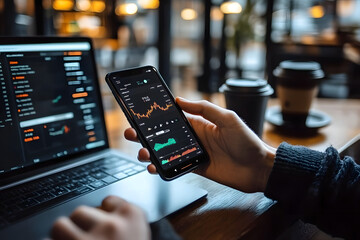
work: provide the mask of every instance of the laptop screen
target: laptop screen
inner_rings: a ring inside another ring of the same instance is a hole
[[[0,39],[0,135],[1,139],[0,148],[1,155],[0,168],[0,176],[5,173],[54,160],[69,159],[72,155],[91,151],[109,146],[108,145],[101,101],[97,79],[97,73],[90,41],[85,38],[77,38],[72,40],[68,38],[26,38],[19,40],[14,38],[10,40]]]

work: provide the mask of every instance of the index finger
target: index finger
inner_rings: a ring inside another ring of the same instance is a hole
[[[74,224],[70,219],[65,217],[61,217],[55,222],[51,231],[51,236],[54,240],[59,239],[67,239],[71,240],[86,239],[85,235],[86,235],[84,231]]]
[[[84,230],[86,231],[97,225],[97,224],[106,220],[106,214],[101,210],[96,208],[85,206],[80,206],[70,215],[70,219],[78,226]]]
[[[107,196],[102,202],[101,208],[106,211],[108,212],[112,212],[119,208],[119,207],[123,205],[128,204],[126,200],[123,199],[116,196]]]
[[[102,208],[106,211],[111,212],[115,212],[119,214],[126,215],[138,208],[134,205],[123,199],[116,196],[109,196],[104,199],[102,203]]]
[[[176,101],[181,108],[186,112],[191,113],[189,114],[199,115],[203,117],[218,126],[222,126],[224,124],[223,121],[226,117],[231,115],[234,116],[236,115],[233,112],[223,108],[204,100],[196,101],[190,101],[180,97],[176,97]]]
[[[126,139],[131,141],[138,142],[139,142],[139,140],[137,136],[137,134],[134,128],[128,128],[124,131],[124,135]]]

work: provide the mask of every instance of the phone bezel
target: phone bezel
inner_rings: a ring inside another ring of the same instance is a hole
[[[203,145],[192,127],[190,123],[185,116],[183,112],[179,106],[176,102],[174,97],[160,74],[156,68],[152,66],[142,66],[144,67],[132,68],[108,73],[105,78],[107,83],[129,122],[131,126],[135,129],[138,135],[141,144],[149,150],[151,162],[155,165],[159,174],[162,179],[169,181],[194,170],[196,168],[201,164],[207,162],[209,158],[207,153]],[[203,154],[193,157],[175,166],[165,170],[162,167],[159,160],[156,157],[153,150],[146,140],[145,136],[141,132],[133,116],[130,112],[122,98],[120,94],[119,94],[111,80],[112,76],[121,77],[125,77],[144,74],[147,70],[151,70],[156,74],[164,88],[167,93],[174,103],[174,105],[177,109],[183,119],[185,123],[191,131],[202,150]]]
[[[356,163],[360,164],[360,134],[350,140],[344,145],[340,148],[338,150],[340,157],[343,158],[346,156],[349,156],[353,158]]]

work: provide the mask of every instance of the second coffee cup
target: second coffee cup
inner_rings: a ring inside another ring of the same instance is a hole
[[[265,111],[267,106],[267,102],[270,95],[274,92],[270,85],[265,80],[261,79],[229,79],[220,87],[219,91],[224,93],[227,108],[236,112],[239,117],[243,119],[246,124],[260,137],[262,136],[263,127]]]
[[[311,61],[292,61],[288,60],[280,63],[278,67],[274,71],[274,75],[277,80],[276,91],[280,102],[282,115],[284,122],[301,125],[305,125],[306,121],[313,98],[317,95],[319,79],[320,80],[324,78],[324,74],[319,63]]]

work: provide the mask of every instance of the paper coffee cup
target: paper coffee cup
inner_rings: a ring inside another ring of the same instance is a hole
[[[277,79],[277,84],[276,88],[278,97],[280,102],[283,119],[284,121],[299,124],[305,124],[311,106],[312,100],[317,96],[319,79],[320,80],[324,78],[324,74],[319,63],[311,61],[307,62],[293,61],[288,60],[280,63],[278,67],[274,71],[274,75]]]
[[[226,105],[227,108],[236,112],[239,117],[260,137],[262,136],[265,112],[267,106],[267,102],[270,95],[272,95],[274,91],[269,84],[265,80],[261,79],[229,79],[220,87],[219,91],[224,93]]]

